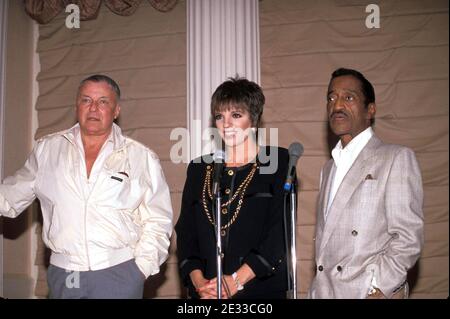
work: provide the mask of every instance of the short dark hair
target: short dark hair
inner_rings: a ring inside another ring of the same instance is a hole
[[[375,92],[372,84],[365,78],[363,74],[356,70],[352,69],[342,68],[338,68],[333,72],[331,76],[330,83],[328,84],[331,84],[331,82],[334,78],[342,76],[352,76],[359,80],[361,84],[361,89],[363,94],[365,98],[365,107],[368,108],[368,105],[375,102]]]
[[[115,93],[118,100],[120,99],[120,95],[121,95],[120,89],[118,85],[114,80],[109,77],[105,75],[100,74],[96,74],[88,77],[82,80],[80,83],[78,90],[87,82],[96,82],[96,83],[100,82],[104,82],[108,84]]]
[[[211,103],[212,126],[215,127],[214,115],[216,111],[234,107],[245,110],[249,113],[253,127],[258,127],[262,115],[265,102],[265,97],[260,86],[254,82],[250,81],[245,78],[237,76],[231,77],[220,85],[216,89],[212,96]]]

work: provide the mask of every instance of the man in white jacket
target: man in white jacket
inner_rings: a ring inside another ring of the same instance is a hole
[[[93,75],[82,81],[78,90],[76,105],[78,123],[70,129],[46,136],[38,141],[25,165],[12,176],[6,178],[0,186],[0,215],[15,218],[37,197],[40,201],[43,218],[43,240],[52,251],[48,273],[50,298],[142,298],[144,283],[146,278],[159,272],[160,265],[167,259],[171,233],[173,226],[170,193],[158,158],[155,153],[142,144],[122,135],[121,130],[114,122],[120,112],[120,90],[115,81],[105,75]]]

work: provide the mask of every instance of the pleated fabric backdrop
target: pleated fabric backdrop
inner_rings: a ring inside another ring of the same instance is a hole
[[[417,0],[373,1],[380,6],[381,26],[378,30],[365,27],[367,1],[351,0],[262,0],[260,4],[261,68],[262,85],[267,99],[264,115],[266,127],[279,129],[279,144],[286,147],[293,141],[301,141],[306,151],[299,163],[298,172],[301,181],[298,215],[298,273],[300,297],[304,297],[313,275],[313,244],[316,203],[320,168],[329,159],[331,143],[327,130],[325,107],[326,90],[331,72],[341,66],[359,69],[375,85],[377,100],[376,133],[387,142],[407,145],[416,152],[423,175],[425,195],[425,247],[418,265],[411,273],[412,298],[446,298],[448,294],[448,107],[448,1],[438,0],[425,2]],[[38,49],[42,69],[38,76],[40,94],[36,106],[39,122],[36,138],[71,126],[75,122],[74,112],[75,92],[80,79],[94,73],[105,73],[117,80],[123,92],[122,112],[119,123],[126,134],[149,146],[159,155],[170,187],[176,222],[178,217],[186,165],[172,163],[168,155],[174,142],[169,139],[170,131],[176,127],[186,127],[186,3],[181,0],[171,12],[160,13],[144,2],[131,17],[117,16],[103,7],[96,20],[81,22],[81,29],[67,29],[64,23],[65,15],[61,14],[48,24],[40,26]],[[176,266],[174,235],[172,239],[171,256],[160,274],[148,280],[144,297],[176,298],[185,296],[180,284]],[[38,255],[39,274],[36,296],[46,296],[44,247],[41,242]]]

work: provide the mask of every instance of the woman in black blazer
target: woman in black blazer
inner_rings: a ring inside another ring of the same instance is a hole
[[[217,129],[225,146],[226,159],[221,181],[222,200],[221,215],[222,224],[221,229],[223,283],[222,298],[286,298],[287,283],[286,256],[284,244],[283,217],[283,184],[287,173],[288,153],[284,148],[257,145],[254,133],[259,124],[265,101],[261,88],[255,83],[242,78],[231,78],[219,86],[212,96],[211,109],[213,124]],[[181,213],[175,228],[177,235],[177,250],[180,272],[183,283],[188,287],[190,296],[194,298],[217,298],[216,284],[216,243],[214,225],[214,212],[212,208],[212,189],[213,166],[210,155],[192,161],[189,165],[183,193]]]

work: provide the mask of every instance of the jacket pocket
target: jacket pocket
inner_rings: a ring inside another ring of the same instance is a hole
[[[347,202],[347,207],[351,207],[357,211],[366,211],[372,208],[376,207],[378,199],[378,180],[364,180],[357,186],[348,203]]]
[[[142,194],[142,188],[139,184],[139,180],[130,178],[119,173],[107,174],[105,173],[98,177],[101,178],[101,183],[94,189],[92,198],[96,205],[112,210],[133,210],[138,207]]]
[[[365,180],[362,184],[359,192],[360,194],[360,198],[362,203],[367,203],[371,201],[377,197],[377,192],[376,192],[378,185],[378,180]]]
[[[137,241],[138,223],[137,209],[143,197],[143,189],[139,184],[139,180],[131,178],[121,173],[111,173],[103,172],[97,182],[101,182],[95,187],[91,196],[90,211],[95,215],[95,219],[100,222],[95,227],[104,235],[111,238],[115,237],[117,239],[109,241],[106,245],[115,248],[120,248]]]

